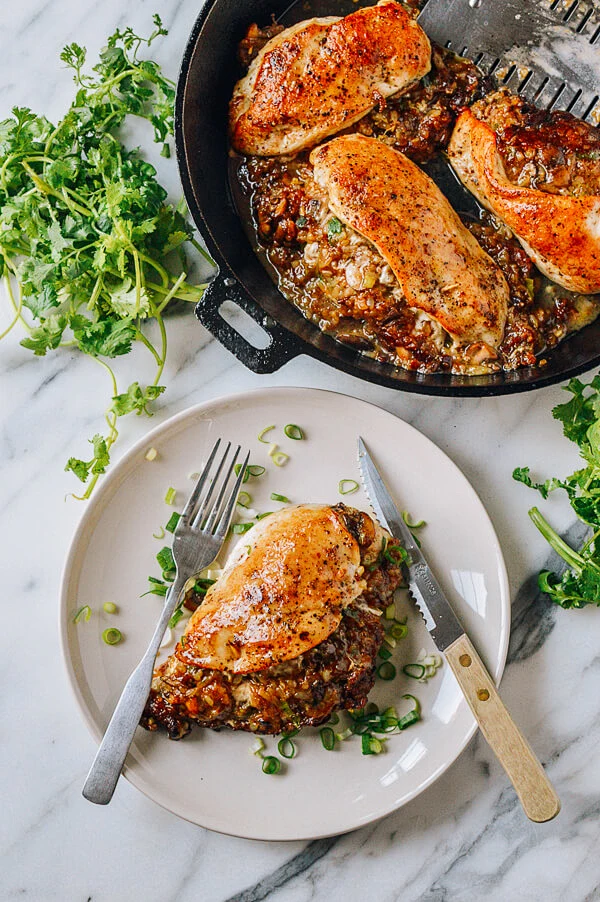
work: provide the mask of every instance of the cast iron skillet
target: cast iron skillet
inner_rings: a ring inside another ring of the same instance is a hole
[[[192,217],[220,270],[195,311],[200,322],[247,367],[257,373],[271,373],[299,354],[307,354],[351,374],[388,387],[434,395],[471,396],[495,395],[530,390],[561,381],[600,364],[600,319],[562,343],[545,357],[548,365],[522,369],[514,372],[471,377],[442,374],[419,374],[374,361],[326,336],[283,297],[255,253],[236,211],[229,180],[227,109],[233,86],[241,74],[236,58],[237,45],[250,23],[268,24],[273,14],[286,25],[314,15],[345,15],[359,6],[350,0],[299,0],[290,7],[279,0],[207,0],[194,26],[182,62],[177,91],[175,129],[177,156],[185,195]],[[245,340],[218,312],[226,300],[234,302],[259,323],[270,338],[267,349],[258,349]],[[458,185],[449,184],[447,172],[438,182],[446,193],[456,192],[453,202],[462,211],[475,203]]]

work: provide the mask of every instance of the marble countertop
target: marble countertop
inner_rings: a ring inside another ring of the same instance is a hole
[[[209,902],[300,902],[377,897],[382,900],[458,902],[468,899],[580,902],[599,898],[600,735],[600,613],[594,608],[569,613],[553,607],[536,592],[535,575],[549,557],[526,513],[535,496],[510,479],[513,467],[527,463],[545,475],[571,472],[577,464],[577,450],[565,440],[549,411],[564,396],[559,386],[513,397],[457,400],[412,396],[373,386],[301,356],[270,377],[251,374],[197,325],[191,314],[169,321],[170,353],[166,377],[168,388],[153,419],[125,418],[115,455],[121,454],[151,426],[198,401],[254,387],[292,385],[325,387],[369,400],[397,414],[435,441],[465,473],[486,505],[500,539],[508,567],[514,610],[512,641],[501,693],[542,760],[562,799],[563,811],[553,823],[537,826],[527,822],[501,768],[479,735],[436,784],[395,814],[351,834],[309,843],[259,843],[218,835],[175,818],[121,780],[112,805],[98,809],[83,800],[80,789],[96,748],[71,698],[58,645],[57,600],[62,564],[83,506],[64,497],[73,488],[72,477],[62,471],[67,456],[84,451],[87,437],[101,428],[101,410],[109,389],[98,367],[66,350],[38,359],[20,347],[16,330],[0,344],[0,414],[3,623],[1,647],[0,899],[69,902],[183,902],[200,899]],[[116,24],[148,29],[153,11],[160,12],[172,33],[157,47],[157,55],[173,77],[198,8],[188,0],[132,0],[125,6],[117,0],[22,0],[0,19],[0,111],[23,104],[57,118],[69,102],[73,85],[57,58],[63,44],[76,40],[94,54]],[[557,499],[550,505],[553,522],[578,534],[568,508]],[[161,178],[179,195],[175,162],[161,161]],[[131,362],[124,359],[120,370],[125,385]],[[4,306],[0,324],[9,318]]]

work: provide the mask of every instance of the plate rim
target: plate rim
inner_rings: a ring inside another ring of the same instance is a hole
[[[218,396],[192,405],[168,417],[134,442],[114,464],[90,499],[78,522],[70,542],[61,573],[58,610],[60,651],[69,686],[82,719],[95,742],[99,744],[104,733],[98,728],[82,696],[70,653],[67,632],[67,606],[70,576],[79,553],[80,544],[88,529],[94,530],[93,518],[104,510],[115,485],[131,460],[160,433],[169,431],[183,420],[192,419],[205,410],[248,398],[275,393],[314,393],[347,399],[377,410],[399,421],[442,454],[456,470],[480,504],[482,513],[487,520],[496,544],[500,595],[501,631],[498,663],[492,673],[495,684],[499,686],[505,669],[511,630],[511,599],[507,568],[501,544],[490,516],[474,487],[451,457],[435,442],[410,423],[381,405],[346,393],[322,388],[290,385],[286,386],[267,386]],[[460,758],[478,730],[475,717],[454,757],[443,763],[424,781],[404,798],[401,803],[381,814],[335,831],[320,833],[304,833],[283,839],[273,835],[251,835],[223,829],[206,822],[201,824],[190,817],[173,810],[166,802],[157,800],[139,783],[134,769],[125,764],[121,776],[151,801],[175,816],[195,825],[223,835],[258,841],[296,842],[321,839],[353,831],[377,822],[399,810],[420,795],[432,785]]]

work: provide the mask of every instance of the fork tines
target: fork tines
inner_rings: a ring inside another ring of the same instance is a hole
[[[200,529],[203,533],[218,536],[225,536],[231,520],[241,485],[244,479],[249,459],[250,452],[247,452],[242,464],[237,462],[242,450],[241,446],[237,446],[230,458],[232,443],[228,442],[224,452],[218,459],[217,454],[221,444],[220,437],[215,443],[185,506],[178,523],[176,535],[180,528],[189,527]],[[232,482],[232,475],[236,473],[236,464],[239,469],[236,479]]]

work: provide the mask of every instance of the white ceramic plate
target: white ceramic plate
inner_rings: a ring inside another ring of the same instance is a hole
[[[499,543],[482,504],[460,471],[430,440],[388,412],[349,396],[311,389],[273,388],[224,398],[188,409],[159,426],[115,465],[89,503],[68,554],[62,586],[61,632],[67,669],[79,707],[95,738],[99,741],[127,677],[142,654],[160,610],[160,598],[140,596],[147,588],[147,575],[160,575],[154,555],[165,542],[153,538],[172,512],[163,499],[169,485],[177,488],[180,502],[191,488],[190,473],[200,468],[217,435],[251,447],[251,462],[267,466],[267,474],[246,484],[258,511],[273,510],[270,492],[282,493],[292,501],[336,503],[341,478],[358,479],[356,440],[361,433],[402,509],[428,522],[421,534],[425,551],[453,605],[497,681],[503,671],[509,634],[510,610],[507,577]],[[385,754],[363,757],[358,737],[345,741],[334,753],[323,750],[317,730],[297,738],[298,755],[276,777],[262,774],[260,759],[250,753],[252,735],[198,729],[179,743],[138,729],[124,772],[128,780],[159,804],[196,824],[235,836],[271,840],[299,840],[346,832],[383,816],[415,797],[445,771],[465,747],[475,730],[475,722],[447,665],[426,685],[399,675],[393,682],[377,683],[371,698],[380,703],[395,704],[406,691],[416,694],[422,702],[423,721],[388,740]],[[396,651],[399,666],[414,660],[422,648],[434,649],[421,618],[407,599],[401,602],[409,616],[410,633]],[[256,441],[260,428],[276,423],[269,437],[291,456],[283,468],[272,466],[266,445]],[[119,646],[108,647],[100,637],[108,625],[118,626],[125,638]],[[282,434],[286,423],[300,424],[306,432],[306,441],[291,441]],[[94,610],[90,622],[73,623],[73,614],[86,603]],[[348,503],[369,510],[361,490],[343,499]],[[118,603],[118,615],[104,614],[102,606],[107,600]],[[144,456],[149,447],[158,449],[158,457],[150,463]],[[266,737],[268,751],[276,751],[276,740]]]

